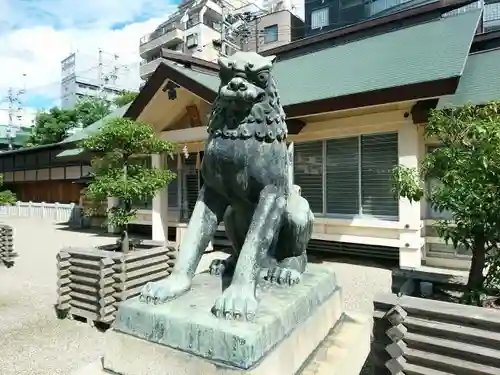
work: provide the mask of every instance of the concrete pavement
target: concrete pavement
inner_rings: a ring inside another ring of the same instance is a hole
[[[17,218],[0,218],[1,223],[12,225],[15,229],[15,246],[19,256],[13,269],[0,268],[0,375],[67,375],[99,357],[103,352],[104,341],[103,334],[85,324],[69,320],[57,320],[53,307],[56,300],[56,255],[63,246],[80,246],[105,244],[115,240],[111,237],[100,236],[90,233],[82,233],[64,230],[64,227],[39,219]],[[372,309],[371,303],[374,294],[381,291],[390,291],[390,271],[380,268],[327,261],[324,264],[335,269],[343,290],[346,309],[368,312]],[[199,268],[204,269],[213,258],[222,255],[217,253],[206,254]],[[366,374],[370,373],[368,368]]]

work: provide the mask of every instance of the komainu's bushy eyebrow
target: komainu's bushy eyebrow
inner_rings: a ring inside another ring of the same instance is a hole
[[[273,65],[273,61],[267,58],[263,57],[250,61],[245,62],[245,64],[241,64],[241,61],[233,60],[229,57],[221,57],[219,60],[219,66],[223,69],[238,71],[245,71],[258,72],[264,70],[270,70]]]

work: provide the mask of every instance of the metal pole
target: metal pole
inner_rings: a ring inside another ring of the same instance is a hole
[[[13,149],[12,139],[13,119],[13,114],[14,110],[13,106],[14,102],[13,89],[9,87],[8,92],[8,99],[9,103],[8,114],[8,143],[9,141],[8,147],[10,150]]]
[[[98,54],[98,87],[99,87],[98,92],[98,96],[100,99],[102,91],[103,87],[103,66],[102,51],[99,47]]]
[[[255,21],[255,52],[258,53],[259,51],[259,32],[258,23],[258,19],[256,16]]]
[[[225,34],[226,30],[225,25],[225,18],[226,16],[225,11],[225,7],[223,2],[221,2],[221,15],[222,19],[221,30],[221,47],[219,52],[219,56],[225,56],[224,48],[225,46],[225,42],[224,44],[225,38]]]

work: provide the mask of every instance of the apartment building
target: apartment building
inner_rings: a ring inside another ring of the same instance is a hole
[[[61,100],[61,108],[66,109],[74,107],[79,98],[101,95],[111,100],[118,95],[124,90],[131,89],[120,82],[119,77],[107,82],[102,81],[103,77],[99,70],[98,64],[89,66],[87,59],[83,59],[78,53],[73,53],[61,61]]]
[[[288,44],[304,37],[306,28],[304,22],[295,12],[289,1],[272,1],[268,0],[264,9],[259,12],[254,12],[255,18],[247,25],[250,32],[247,38],[239,38],[238,43],[243,51],[255,51],[259,53]]]
[[[351,25],[371,18],[380,17],[430,3],[425,0],[311,0],[305,2],[305,21],[307,25],[305,32],[306,36],[310,36]],[[500,0],[479,0],[452,11],[448,15],[458,14],[469,10],[483,8],[483,31],[485,32],[500,29]]]
[[[213,41],[221,39],[223,7],[225,12],[231,13],[236,9],[242,7],[246,2],[238,0],[223,1],[201,0],[189,0],[181,4],[176,12],[171,15],[167,20],[156,28],[153,32],[142,37],[140,41],[139,52],[142,59],[140,69],[140,76],[144,81],[154,72],[160,61],[161,49],[165,48],[209,61],[216,61],[219,51],[213,46]]]

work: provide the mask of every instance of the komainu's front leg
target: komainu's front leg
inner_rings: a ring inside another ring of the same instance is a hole
[[[256,282],[260,267],[261,260],[266,257],[275,236],[279,231],[286,203],[286,199],[282,191],[273,186],[267,186],[261,191],[260,199],[253,216],[252,221],[238,259],[231,284],[215,302],[212,311],[216,316],[232,319],[252,320],[257,311]]]
[[[190,289],[193,277],[203,254],[223,217],[227,204],[226,200],[212,189],[208,187],[204,186],[201,190],[188,225],[187,231],[180,245],[179,252],[179,257],[172,273],[169,277],[163,280],[146,284],[141,292],[141,300],[150,303],[158,304],[177,297]]]

